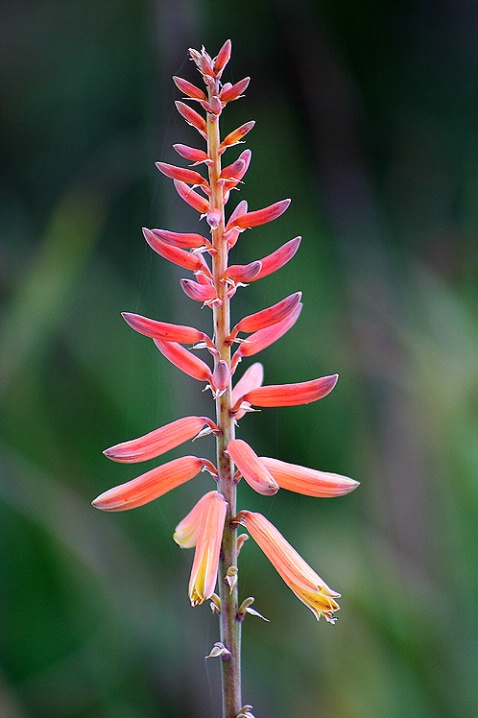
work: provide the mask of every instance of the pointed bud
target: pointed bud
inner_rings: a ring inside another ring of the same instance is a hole
[[[229,87],[223,87],[220,94],[220,98],[223,103],[226,103],[238,99],[243,96],[243,94],[247,88],[250,83],[250,77],[247,77]]]
[[[245,442],[241,440],[231,440],[228,444],[227,449],[227,453],[234,463],[241,474],[249,485],[257,492],[264,495],[273,495],[279,490],[279,486],[270,473],[250,446]]]
[[[208,276],[212,276],[209,268],[200,254],[191,253],[170,245],[161,241],[155,233],[147,228],[143,228],[143,234],[150,247],[158,254],[169,261],[177,265],[194,272],[203,272]]]
[[[214,70],[216,77],[220,78],[225,67],[229,61],[231,56],[232,46],[231,40],[227,40],[224,44],[219,51],[217,56],[214,61]]]
[[[196,606],[211,598],[216,584],[221,546],[227,510],[227,503],[221,493],[215,492],[204,504],[197,534],[197,540],[195,554],[189,584],[189,597],[192,605]]]
[[[262,268],[262,265],[260,261],[256,260],[246,265],[232,265],[227,268],[223,278],[231,280],[235,283],[253,281],[255,277],[259,274]]]
[[[103,451],[104,455],[113,460],[120,463],[134,463],[148,460],[159,456],[195,437],[206,426],[215,427],[215,423],[206,417],[192,416],[179,419],[136,439],[120,443]]]
[[[217,300],[217,294],[213,285],[209,284],[200,284],[192,280],[186,279],[181,279],[180,282],[181,287],[186,295],[193,300],[204,303],[213,302]]]
[[[244,136],[246,136],[253,128],[255,124],[254,119],[242,125],[238,128],[233,131],[226,136],[221,143],[220,148],[223,151],[228,148],[233,146],[241,142]]]
[[[239,402],[245,394],[261,386],[263,381],[263,367],[261,363],[257,362],[249,367],[233,388],[231,398],[231,405],[233,406]]]
[[[241,178],[244,173],[246,164],[244,159],[238,158],[235,162],[229,165],[223,169],[220,176],[220,180],[235,180],[239,181],[238,175],[241,174]]]
[[[305,495],[325,498],[346,495],[358,487],[359,482],[344,476],[320,471],[298,465],[287,463],[273,458],[261,457],[262,461],[281,488]]]
[[[286,318],[292,313],[300,302],[302,294],[301,292],[296,292],[270,307],[248,316],[244,317],[236,326],[233,330],[229,339],[234,336],[239,332],[251,333],[269,327]]]
[[[176,543],[182,548],[192,548],[196,546],[201,519],[206,505],[218,491],[211,491],[203,496],[196,504],[183,520],[177,526],[173,538]]]
[[[299,236],[282,245],[278,250],[261,259],[262,267],[261,271],[255,280],[261,279],[276,271],[284,266],[294,256],[298,249],[302,238]]]
[[[176,100],[175,104],[177,109],[179,113],[185,120],[189,125],[193,127],[207,140],[207,127],[206,120],[198,113],[190,107],[184,103]]]
[[[220,359],[216,364],[212,377],[211,383],[216,390],[221,391],[226,390],[229,385],[231,377],[229,367],[226,361]]]
[[[201,341],[205,341],[206,335],[196,328],[182,325],[177,325],[154,320],[132,313],[123,312],[122,315],[126,322],[136,331],[146,336],[163,341],[171,341],[183,344],[193,344]],[[210,342],[209,338],[206,339]]]
[[[155,345],[163,355],[175,366],[188,375],[200,381],[207,382],[211,381],[211,372],[206,363],[176,342],[154,340]]]
[[[159,229],[153,229],[150,231],[162,241],[176,247],[187,249],[191,248],[196,249],[201,249],[203,248],[212,249],[212,245],[208,239],[199,234],[193,233],[180,233]]]
[[[189,49],[189,53],[191,58],[195,63],[202,74],[212,77],[214,77],[214,70],[212,60],[210,56],[206,51],[203,46],[201,52],[191,48]]]
[[[206,220],[211,229],[214,230],[218,228],[221,222],[222,218],[222,214],[221,210],[217,209],[213,209],[212,211],[208,211],[206,215]]]
[[[338,374],[334,374],[309,381],[300,383],[279,385],[262,386],[249,392],[244,396],[244,400],[255,406],[265,407],[286,406],[293,406],[307,404],[320,399],[324,397],[332,391],[336,384],[338,379]]]
[[[156,162],[155,165],[160,172],[170,179],[177,180],[191,185],[200,186],[208,186],[207,181],[198,172],[185,168],[179,167],[162,162]]]
[[[98,496],[92,503],[94,507],[104,511],[116,512],[132,509],[153,501],[171,490],[195,477],[201,471],[205,460],[194,456],[185,456],[153,469],[138,477],[126,483],[111,489]]]
[[[194,164],[207,163],[211,161],[207,153],[199,149],[190,147],[183,144],[177,143],[172,146],[178,154],[185,159],[192,161]]]
[[[200,100],[206,100],[206,94],[199,88],[194,85],[188,81],[178,77],[173,76],[173,80],[179,90],[190,98]]]
[[[238,521],[244,525],[258,545],[273,565],[283,580],[299,599],[313,612],[318,620],[322,615],[329,622],[333,624],[336,619],[333,613],[340,608],[335,600],[340,594],[332,590],[313,570],[270,522],[261,514],[248,511],[241,511],[237,517]]]
[[[178,180],[174,180],[174,185],[177,192],[182,199],[194,209],[204,215],[208,212],[209,206],[209,201],[197,193],[185,183]]]
[[[280,338],[294,325],[298,318],[302,309],[302,305],[300,302],[293,311],[282,320],[271,326],[251,334],[249,338],[243,342],[234,354],[232,367],[235,368],[239,360],[245,356],[251,356],[268,347]]]
[[[265,208],[247,213],[234,220],[234,226],[241,229],[245,229],[259,226],[272,221],[282,215],[286,211],[290,204],[290,199],[286,199],[273,204]],[[228,223],[226,230],[230,228]]]

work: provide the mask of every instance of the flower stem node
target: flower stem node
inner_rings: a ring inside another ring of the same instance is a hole
[[[230,660],[232,654],[225,646],[222,642],[216,642],[210,652],[205,658],[220,658],[223,660]]]
[[[239,621],[242,621],[247,613],[258,617],[267,622],[270,620],[264,617],[264,616],[254,609],[251,606],[255,599],[252,597],[247,597],[242,603],[238,610],[237,617]]]

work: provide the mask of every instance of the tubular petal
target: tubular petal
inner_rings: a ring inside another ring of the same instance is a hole
[[[233,366],[236,366],[238,360],[242,357],[247,356],[251,356],[266,348],[283,336],[296,322],[302,309],[302,305],[300,302],[294,310],[284,319],[269,327],[259,330],[253,334],[245,341],[244,341],[236,351],[233,358]]]
[[[335,600],[340,594],[332,590],[323,580],[304,560],[275,527],[262,514],[246,511],[241,511],[236,520],[243,524],[284,581],[300,600],[313,612],[318,620],[322,615],[329,622],[333,624],[336,619],[333,612],[339,610],[339,606]]]
[[[220,78],[225,67],[229,61],[231,56],[232,48],[232,44],[229,38],[223,45],[219,51],[217,56],[214,61],[214,70],[217,77]]]
[[[291,199],[284,199],[265,208],[247,213],[235,219],[234,222],[235,226],[242,229],[252,228],[272,221],[282,215],[286,211],[290,204]]]
[[[238,322],[232,333],[234,336],[239,332],[251,333],[271,326],[285,318],[292,313],[300,302],[302,293],[298,292],[289,296],[272,306],[262,310],[254,314],[245,317]]]
[[[186,374],[200,381],[211,381],[211,371],[205,362],[185,348],[175,342],[154,340],[155,345],[159,350],[169,361]]]
[[[217,299],[217,294],[213,285],[209,284],[199,284],[199,283],[189,279],[181,279],[180,284],[184,292],[187,296],[195,301],[203,302],[210,302]]]
[[[198,130],[201,135],[205,138],[207,138],[207,127],[205,119],[198,113],[190,107],[184,103],[176,100],[175,104],[178,111],[181,116],[185,119],[188,124]]]
[[[260,459],[249,445],[245,441],[235,439],[229,442],[226,451],[248,484],[257,492],[263,495],[273,495],[279,490],[279,486]]]
[[[208,185],[207,181],[196,171],[185,168],[179,167],[162,162],[156,162],[155,164],[158,170],[167,177],[171,179],[180,181],[191,185],[204,186]]]
[[[235,385],[232,391],[231,400],[231,405],[233,406],[239,402],[246,393],[261,386],[263,379],[263,367],[261,363],[257,362],[249,367]]]
[[[252,130],[255,124],[254,119],[242,125],[238,128],[227,135],[222,141],[220,146],[221,150],[225,149],[239,143],[243,138],[246,134]]]
[[[141,506],[154,500],[173,489],[195,477],[203,468],[205,460],[194,456],[188,456],[179,458],[153,469],[138,477],[126,483],[113,488],[98,496],[92,503],[94,507],[104,511],[114,512],[128,510]]]
[[[185,183],[178,180],[174,180],[174,186],[180,197],[189,205],[202,214],[206,214],[209,208],[209,204],[208,200],[197,193]]]
[[[346,495],[358,487],[359,482],[344,476],[320,471],[298,465],[287,463],[274,458],[261,457],[262,461],[281,488],[305,495],[325,498]]]
[[[224,86],[220,94],[220,98],[223,103],[226,103],[237,99],[241,97],[247,88],[250,83],[250,77],[247,77],[231,86],[226,88]]]
[[[154,339],[158,339],[162,341],[173,341],[182,344],[193,344],[197,342],[205,340],[206,335],[198,329],[192,327],[167,323],[154,320],[132,313],[123,312],[122,315],[126,322],[135,330],[139,333]]]
[[[290,384],[262,386],[245,394],[244,399],[253,405],[263,407],[286,406],[292,406],[306,404],[316,401],[324,397],[332,391],[336,384],[338,379],[338,374],[335,374],[305,382]]]
[[[194,272],[203,272],[211,276],[209,268],[201,255],[188,252],[184,250],[161,241],[155,233],[147,228],[143,228],[143,234],[150,247],[158,254],[169,261],[177,265]]]
[[[191,248],[196,249],[200,249],[204,247],[211,250],[212,246],[208,239],[199,234],[193,233],[179,233],[161,229],[153,229],[149,230],[162,241],[176,247],[187,249]]]
[[[302,238],[298,236],[283,245],[274,252],[261,259],[262,267],[261,272],[253,279],[258,280],[267,276],[281,268],[293,258],[299,247]]]
[[[195,554],[189,584],[189,598],[193,606],[199,605],[210,598],[214,592],[217,578],[220,551],[227,510],[227,503],[221,493],[215,492],[202,506],[202,514],[197,534],[197,540]]]
[[[173,76],[173,80],[176,85],[180,91],[189,97],[193,99],[202,100],[206,100],[206,96],[204,92],[193,84],[188,81],[176,76]]]
[[[192,548],[196,546],[200,523],[205,506],[212,496],[216,495],[218,491],[211,491],[202,496],[201,498],[187,515],[176,527],[173,537],[174,541],[182,548]]]
[[[136,439],[124,442],[107,449],[103,452],[108,458],[121,463],[134,463],[148,460],[157,457],[195,437],[201,431],[205,425],[215,426],[211,420],[206,417],[192,416],[179,419]]]
[[[253,281],[261,271],[262,266],[260,260],[256,260],[246,265],[232,265],[227,268],[224,277],[230,279],[235,282],[244,282]]]
[[[205,162],[207,163],[210,159],[207,153],[202,150],[185,145],[180,143],[177,143],[172,145],[176,152],[183,158],[191,161],[195,164],[199,164]]]
[[[215,389],[220,391],[224,391],[229,386],[230,378],[230,371],[227,362],[223,360],[219,360],[216,364],[212,377],[211,381]]]

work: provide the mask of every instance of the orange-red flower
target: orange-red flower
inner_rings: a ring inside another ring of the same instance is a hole
[[[248,511],[241,511],[236,518],[237,522],[243,524],[248,531],[275,568],[284,581],[295,594],[315,615],[318,619],[322,616],[329,622],[333,624],[336,619],[334,612],[340,608],[335,599],[340,597],[340,594],[330,588],[313,570],[272,524],[261,514]]]
[[[266,457],[260,457],[262,462],[281,488],[310,496],[326,498],[348,494],[359,486],[359,482],[347,477],[331,473],[324,472]]]
[[[210,598],[214,592],[217,578],[220,551],[227,509],[227,503],[222,495],[217,492],[212,492],[202,499],[199,511],[193,518],[192,524],[196,522],[200,513],[200,518],[197,529],[195,554],[189,584],[189,598],[193,606],[199,605]]]
[[[174,460],[151,470],[128,482],[113,488],[103,493],[92,502],[93,506],[104,511],[114,512],[127,510],[139,507],[156,499],[173,489],[195,477],[204,467],[213,467],[207,460],[193,456],[186,456]]]
[[[249,485],[257,492],[264,495],[274,495],[279,489],[279,485],[253,450],[246,442],[238,439],[230,440],[227,447],[227,452],[241,474]]]

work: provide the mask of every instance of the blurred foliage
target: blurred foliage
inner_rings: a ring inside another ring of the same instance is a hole
[[[333,394],[318,405],[266,411],[243,420],[240,431],[260,452],[357,477],[363,486],[349,497],[324,502],[281,492],[271,501],[240,487],[241,506],[263,509],[324,578],[344,594],[337,626],[316,625],[249,540],[240,559],[241,589],[272,622],[246,621],[244,633],[244,696],[261,718],[379,718],[477,718],[478,566],[476,555],[476,517],[478,508],[477,135],[478,5],[454,0],[297,0],[196,0],[3,0],[0,30],[3,118],[0,271],[0,398],[1,402],[0,475],[0,715],[4,718],[173,718],[218,716],[218,665],[204,659],[217,637],[217,623],[207,606],[192,610],[185,595],[191,558],[170,541],[173,528],[209,484],[205,476],[132,514],[108,516],[92,510],[88,502],[104,489],[132,477],[131,469],[106,462],[100,450],[192,411],[208,411],[207,397],[121,322],[120,310],[140,311],[167,320],[207,324],[208,316],[179,294],[178,273],[143,246],[141,225],[196,231],[200,224],[154,169],[153,160],[173,160],[171,143],[195,139],[174,113],[172,73],[194,78],[185,50],[204,44],[213,54],[228,36],[234,41],[230,79],[253,76],[247,99],[233,104],[223,120],[226,131],[254,117],[258,124],[247,140],[255,156],[241,193],[253,209],[287,196],[294,200],[285,218],[243,236],[234,256],[239,263],[263,256],[299,232],[305,240],[289,268],[237,294],[236,317],[257,310],[300,288],[304,294],[304,312],[289,335],[263,353],[267,383],[302,380],[338,370],[342,379]]]

